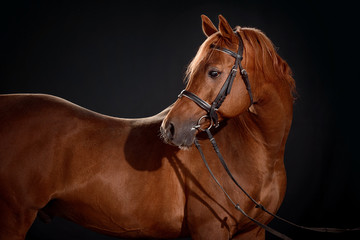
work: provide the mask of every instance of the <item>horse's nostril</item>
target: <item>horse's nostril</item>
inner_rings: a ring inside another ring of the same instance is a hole
[[[160,129],[162,136],[164,139],[164,140],[168,142],[173,140],[174,138],[175,133],[175,129],[174,124],[170,123],[172,122],[167,121],[164,125],[162,125]]]
[[[172,140],[175,134],[175,129],[173,124],[171,122],[169,125],[169,130],[170,134],[169,135]]]
[[[184,147],[189,147],[193,144],[196,131],[191,131],[189,127],[194,125],[194,121],[189,121],[188,123],[184,123],[175,125],[174,123],[167,120],[163,122],[160,128],[161,136],[161,137],[165,143],[175,146]]]

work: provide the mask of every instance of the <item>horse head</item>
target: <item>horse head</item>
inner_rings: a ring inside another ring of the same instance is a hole
[[[202,25],[203,31],[207,38],[200,47],[196,55],[187,68],[187,86],[180,94],[178,99],[162,123],[161,128],[162,138],[168,143],[181,147],[188,147],[193,144],[196,134],[213,126],[217,127],[221,121],[239,116],[246,112],[253,112],[253,122],[259,125],[258,129],[262,129],[267,138],[281,142],[281,135],[279,139],[273,134],[275,125],[289,129],[292,117],[292,108],[295,91],[295,82],[291,75],[291,70],[287,63],[278,55],[272,42],[259,30],[252,28],[241,28],[237,26],[234,31],[223,16],[219,15],[219,25],[217,29],[207,16],[202,15]]]
[[[202,130],[219,124],[222,120],[237,116],[248,109],[251,104],[251,99],[245,82],[241,78],[245,77],[239,73],[241,69],[241,61],[244,56],[245,63],[246,53],[237,59],[237,54],[241,49],[241,56],[243,51],[240,29],[238,26],[234,32],[224,17],[219,14],[219,25],[217,29],[208,17],[202,14],[202,29],[207,38],[200,47],[198,52],[188,67],[186,75],[187,77],[187,85],[184,92],[189,93],[184,96],[182,92],[163,122],[161,126],[161,131],[164,141],[180,147],[188,147],[193,144],[196,134]],[[209,109],[205,107],[198,107],[202,104],[207,105]],[[234,75],[230,83],[229,80],[232,73]],[[221,90],[224,95],[219,97]],[[212,113],[210,111],[211,106],[213,106]],[[196,99],[190,98],[195,95]],[[214,101],[219,101],[215,105]],[[208,116],[212,114],[213,117]]]

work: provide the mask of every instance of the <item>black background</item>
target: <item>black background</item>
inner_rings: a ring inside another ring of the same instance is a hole
[[[288,179],[287,193],[279,213],[283,217],[303,225],[351,228],[360,226],[360,185],[360,166],[358,154],[358,120],[357,106],[358,84],[358,29],[357,5],[344,1],[335,2],[329,1],[259,1],[166,1],[162,2],[114,1],[8,1],[0,5],[1,49],[0,93],[13,93],[24,92],[53,94],[100,113],[121,117],[143,117],[155,114],[175,101],[177,95],[184,86],[182,82],[186,67],[205,38],[201,30],[200,14],[207,14],[217,26],[217,15],[222,13],[232,26],[240,25],[259,28],[274,42],[280,54],[291,66],[299,95],[294,107],[294,119],[287,145],[285,157]],[[52,223],[46,224],[36,221],[28,234],[27,240],[52,239],[114,239],[97,234],[59,218],[55,218]],[[270,225],[296,239],[314,238],[319,239],[359,239],[360,233],[336,235],[303,232],[274,221]],[[267,239],[276,239],[269,235]]]

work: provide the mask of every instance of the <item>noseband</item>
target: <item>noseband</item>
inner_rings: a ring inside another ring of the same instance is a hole
[[[237,31],[236,34],[239,40],[239,45],[237,53],[234,52],[228,49],[212,45],[210,47],[215,49],[215,50],[223,52],[235,58],[235,62],[225,82],[219,92],[217,96],[211,105],[197,96],[193,93],[184,89],[178,96],[178,98],[186,97],[196,103],[200,108],[204,109],[208,114],[203,116],[198,120],[198,122],[194,129],[198,129],[204,131],[200,126],[202,119],[206,118],[210,119],[210,126],[207,128],[209,129],[213,126],[218,127],[219,125],[218,115],[217,112],[220,107],[225,99],[227,95],[229,95],[237,72],[237,68],[239,67],[240,73],[244,82],[250,98],[251,106],[253,103],[253,98],[247,72],[241,65],[241,61],[243,58],[243,42],[240,35]]]

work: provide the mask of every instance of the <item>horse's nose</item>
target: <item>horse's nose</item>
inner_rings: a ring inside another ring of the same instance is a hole
[[[175,132],[175,128],[173,123],[168,121],[166,121],[164,125],[163,123],[160,129],[162,136],[166,142],[171,142],[174,138]]]
[[[162,138],[166,143],[180,147],[190,147],[193,143],[195,138],[196,130],[190,127],[194,125],[192,122],[183,124],[175,124],[174,122],[170,121],[164,121],[162,124],[160,129]]]

